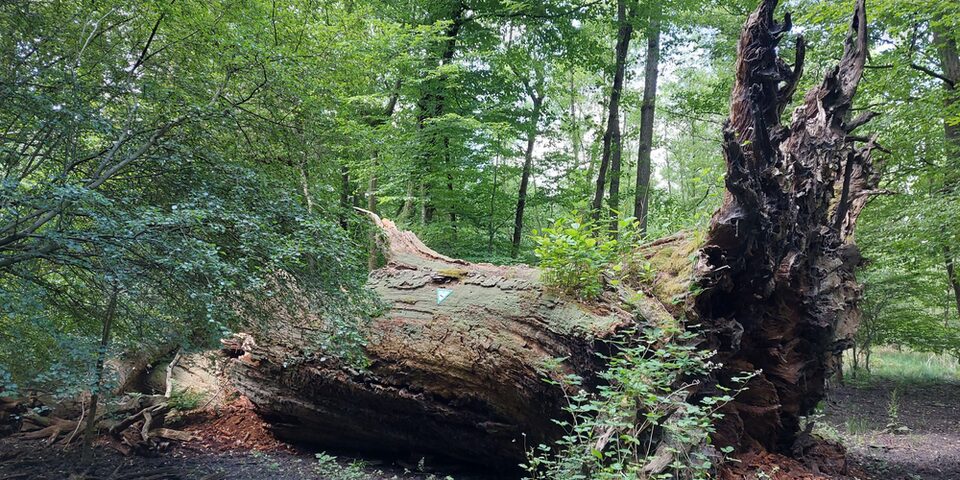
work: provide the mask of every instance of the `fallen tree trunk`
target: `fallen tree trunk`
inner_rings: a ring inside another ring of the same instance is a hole
[[[627,307],[628,287],[608,288],[598,302],[584,303],[553,294],[540,283],[536,268],[469,263],[438,254],[387,220],[377,220],[386,237],[387,266],[371,273],[369,283],[389,307],[366,327],[368,366],[358,369],[306,348],[310,319],[286,319],[268,333],[228,340],[226,347],[236,358],[227,370],[236,388],[251,400],[282,437],[345,448],[442,455],[478,463],[516,466],[526,449],[557,437],[562,432],[551,419],[560,418],[568,391],[542,379],[549,375],[578,374],[590,381],[604,367],[598,353],[610,349],[606,341],[639,326],[685,319],[705,326],[703,348],[716,349],[723,366],[711,385],[723,384],[740,371],[763,370],[750,382],[748,390],[727,407],[716,441],[748,449],[765,449],[790,453],[799,430],[799,416],[809,413],[820,398],[835,355],[846,346],[857,321],[858,288],[852,271],[861,260],[852,239],[856,218],[877,181],[869,164],[873,141],[856,148],[846,120],[867,57],[864,1],[859,0],[841,63],[803,99],[788,127],[779,122],[802,72],[803,41],[796,42],[797,59],[793,68],[777,57],[777,44],[790,26],[773,21],[776,0],[765,0],[746,22],[740,41],[735,86],[723,146],[728,169],[726,196],[699,251],[691,238],[681,235],[643,246],[636,252],[660,267],[654,280],[638,286],[637,304]],[[546,368],[556,358],[562,359],[559,371]],[[694,267],[685,258],[696,250],[698,259]]]
[[[289,343],[272,339],[227,347],[246,358],[233,364],[230,373],[235,385],[272,421],[274,429],[284,438],[323,443],[351,449],[374,449],[415,454],[437,453],[467,461],[517,464],[528,447],[555,437],[559,431],[552,419],[560,417],[565,402],[563,389],[544,381],[544,376],[574,373],[589,377],[603,366],[597,354],[603,341],[636,324],[635,315],[624,308],[615,291],[607,292],[605,300],[585,305],[550,293],[539,281],[539,271],[525,266],[504,267],[470,263],[446,257],[427,248],[411,233],[398,230],[389,220],[378,221],[389,245],[387,266],[370,274],[369,284],[391,308],[367,326],[369,367],[356,371],[329,357],[314,357],[292,364]],[[659,303],[651,300],[646,307],[651,322],[673,318]],[[548,365],[556,358],[565,358],[560,371],[552,371]]]

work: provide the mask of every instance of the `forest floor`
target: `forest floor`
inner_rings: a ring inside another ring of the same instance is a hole
[[[153,457],[123,456],[108,448],[96,448],[93,462],[82,468],[77,448],[48,447],[42,442],[0,438],[0,480],[28,479],[119,480],[146,479],[216,480],[220,479],[309,480],[479,480],[514,479],[518,477],[470,473],[429,460],[361,460],[349,455],[337,457],[321,452],[294,448],[274,439],[263,423],[242,400],[224,406],[215,417],[201,418],[185,427],[201,439],[181,444]],[[955,402],[960,396],[960,379],[956,362],[944,364],[941,359],[894,352],[881,352],[875,357],[874,373],[853,378],[848,375],[846,385],[832,387],[821,414],[815,418],[819,435],[846,446],[852,477],[861,480],[960,480],[960,410]],[[775,465],[777,458],[745,458],[738,473],[729,478],[825,478],[802,473],[807,469],[789,467],[797,462],[785,459],[783,465]]]
[[[960,381],[955,364],[937,365],[945,360],[925,355],[894,352],[880,352],[876,359],[872,374],[847,379],[846,385],[833,388],[824,404],[823,424],[817,429],[821,435],[841,442],[846,446],[851,463],[875,480],[960,480],[960,410],[956,401],[960,396]]]
[[[461,466],[435,463],[432,459],[419,458],[404,460],[361,459],[354,456],[336,456],[314,449],[298,448],[276,440],[267,428],[267,424],[252,411],[252,406],[244,397],[222,406],[216,414],[199,414],[181,428],[195,435],[198,439],[173,445],[170,449],[152,456],[125,456],[106,446],[95,448],[92,460],[83,464],[78,447],[46,446],[43,440],[0,439],[0,480],[66,480],[211,480],[234,479],[267,480],[442,480],[454,478],[449,472],[459,480],[495,480],[502,477],[465,472]]]

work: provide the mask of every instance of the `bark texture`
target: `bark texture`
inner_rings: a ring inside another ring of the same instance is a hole
[[[650,18],[647,34],[646,63],[644,73],[644,86],[639,137],[636,184],[636,193],[634,207],[634,217],[639,220],[641,233],[646,234],[648,221],[649,194],[651,170],[651,159],[656,100],[659,71],[661,24],[661,8],[658,4]]]
[[[561,417],[565,392],[542,380],[545,375],[579,374],[588,380],[604,367],[596,353],[608,349],[606,341],[626,329],[684,318],[703,326],[704,348],[715,349],[724,367],[700,394],[744,371],[763,370],[734,402],[728,405],[717,435],[718,443],[797,454],[799,417],[810,412],[819,400],[837,353],[847,346],[858,319],[859,288],[852,273],[861,260],[852,238],[856,220],[876,182],[870,160],[873,140],[859,147],[848,134],[852,123],[845,123],[866,59],[866,19],[863,1],[859,0],[840,64],[807,94],[787,127],[779,122],[802,71],[803,41],[797,41],[795,66],[777,58],[777,44],[790,25],[774,22],[775,0],[765,0],[746,22],[740,42],[736,81],[723,146],[728,168],[726,197],[698,251],[697,235],[681,234],[640,247],[635,255],[657,268],[655,278],[608,288],[599,301],[587,304],[554,295],[540,283],[536,268],[467,263],[430,250],[415,236],[372,214],[385,236],[387,266],[370,274],[369,284],[385,300],[386,311],[366,326],[368,368],[358,370],[306,347],[311,324],[292,315],[262,338],[243,337],[226,345],[234,358],[227,374],[283,437],[346,448],[443,455],[474,463],[515,466],[528,448],[561,434],[551,419]],[[559,371],[544,368],[555,358],[563,358]],[[443,290],[453,292],[440,302]]]
[[[389,248],[386,267],[371,273],[369,283],[391,308],[365,328],[369,337],[366,352],[371,364],[364,370],[355,370],[328,357],[307,357],[295,361],[292,346],[302,343],[292,327],[282,329],[287,338],[270,338],[270,345],[250,342],[232,348],[241,359],[233,363],[229,373],[235,386],[271,421],[277,433],[286,438],[348,448],[377,450],[414,455],[432,453],[471,462],[515,467],[528,447],[553,438],[560,432],[551,419],[562,416],[563,390],[544,381],[544,376],[576,373],[589,377],[603,366],[595,354],[604,340],[636,322],[634,314],[621,307],[613,291],[604,302],[588,305],[561,298],[542,288],[537,270],[525,266],[505,267],[455,260],[428,249],[413,233],[398,230],[391,221],[377,219]],[[649,317],[670,318],[661,305],[651,302]],[[561,372],[550,372],[546,365],[554,358],[566,358]],[[454,293],[438,304],[437,288],[448,289]]]
[[[763,370],[727,410],[720,434],[722,443],[791,453],[799,426],[799,417],[810,413],[823,396],[824,384],[833,367],[837,353],[848,347],[859,318],[857,303],[860,293],[853,270],[862,261],[853,238],[856,219],[878,181],[870,163],[873,140],[861,147],[855,146],[846,122],[867,56],[867,36],[864,0],[858,0],[840,64],[828,72],[824,80],[808,92],[786,127],[779,121],[802,71],[803,39],[797,39],[795,64],[791,66],[777,56],[777,45],[790,26],[789,14],[781,25],[772,16],[777,0],[765,0],[746,22],[740,41],[729,123],[726,128],[723,148],[728,170],[724,203],[714,217],[695,272],[702,293],[690,301],[690,311],[708,327],[709,345],[719,350],[718,360],[725,365],[719,381],[740,371]]]
[[[618,27],[617,40],[615,48],[615,60],[613,80],[609,97],[607,123],[606,128],[602,141],[602,153],[592,207],[592,215],[595,220],[599,219],[601,214],[605,187],[607,182],[607,171],[610,170],[611,178],[610,207],[614,210],[620,209],[614,202],[619,203],[619,181],[621,165],[622,143],[620,127],[620,101],[622,94],[629,46],[633,30],[633,21],[635,17],[636,3],[628,0],[617,0],[617,19]]]

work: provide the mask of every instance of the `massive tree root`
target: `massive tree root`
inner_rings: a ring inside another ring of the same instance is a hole
[[[853,273],[861,261],[853,236],[856,220],[878,180],[870,164],[873,140],[858,148],[848,133],[861,119],[849,121],[848,116],[867,56],[865,1],[858,0],[841,61],[820,84],[809,91],[787,127],[779,122],[802,71],[804,47],[802,38],[797,41],[795,65],[791,68],[776,55],[776,46],[790,26],[789,15],[782,25],[774,21],[775,0],[765,0],[745,25],[740,41],[730,119],[724,131],[723,151],[727,163],[726,194],[722,208],[714,216],[694,274],[702,292],[689,302],[691,314],[710,328],[709,339],[727,376],[743,370],[762,369],[762,374],[751,382],[750,388],[729,407],[720,440],[736,445],[789,452],[799,427],[799,417],[809,413],[822,398],[825,383],[837,354],[848,346],[859,319],[856,305],[860,292]]]
[[[469,263],[440,255],[385,219],[379,223],[386,236],[388,266],[371,273],[369,283],[389,307],[367,327],[369,366],[357,370],[335,359],[311,352],[307,345],[311,320],[290,315],[273,331],[227,343],[235,358],[227,372],[240,392],[248,396],[282,436],[341,447],[443,455],[478,463],[516,465],[528,447],[555,437],[560,433],[552,419],[563,415],[564,389],[543,381],[545,375],[575,373],[589,379],[604,366],[597,352],[610,348],[604,342],[633,327],[681,318],[705,326],[703,347],[717,350],[724,367],[716,376],[714,385],[741,371],[762,371],[727,409],[716,440],[729,445],[791,453],[801,417],[821,399],[834,356],[845,347],[857,322],[858,289],[853,272],[861,259],[852,240],[856,219],[876,181],[869,161],[873,142],[857,148],[849,132],[864,119],[847,119],[866,56],[866,20],[863,0],[859,0],[840,64],[807,94],[787,127],[780,120],[800,77],[804,51],[802,39],[796,45],[797,59],[792,67],[777,57],[777,44],[789,28],[789,18],[781,25],[774,21],[775,0],[765,0],[746,22],[741,36],[730,118],[723,144],[728,169],[726,199],[714,217],[696,263],[665,261],[653,282],[642,286],[637,306],[625,307],[623,287],[609,289],[597,303],[583,303],[551,293],[540,283],[537,269]],[[690,238],[679,236],[642,247],[636,254],[652,259],[683,257],[694,250]],[[563,358],[559,374],[545,367],[554,358]],[[686,292],[686,302],[669,301]],[[453,294],[440,301],[443,290]]]

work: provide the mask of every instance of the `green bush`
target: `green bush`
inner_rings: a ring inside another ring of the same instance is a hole
[[[602,292],[604,287],[604,274],[615,277],[622,267],[619,261],[621,253],[632,246],[637,235],[637,221],[632,218],[617,221],[620,238],[609,238],[606,230],[608,223],[583,219],[574,213],[556,219],[551,226],[535,232],[535,253],[539,260],[544,284],[584,300],[596,299]]]
[[[704,375],[719,366],[709,361],[711,353],[698,350],[693,346],[694,335],[672,327],[645,330],[636,346],[624,345],[618,354],[609,360],[609,368],[600,375],[603,384],[593,392],[587,392],[578,376],[565,376],[562,381],[546,380],[576,394],[568,395],[569,420],[556,421],[567,432],[554,446],[540,445],[529,451],[527,463],[523,465],[531,480],[542,480],[682,478],[695,479],[709,478],[718,460],[732,449],[725,448],[715,455],[707,455],[714,421],[722,416],[718,410],[744,388],[752,373],[735,379],[736,389],[720,388],[723,394],[691,400],[699,382],[693,379]],[[673,458],[666,471],[653,474],[644,472],[644,468],[653,460],[658,446],[665,442]]]

